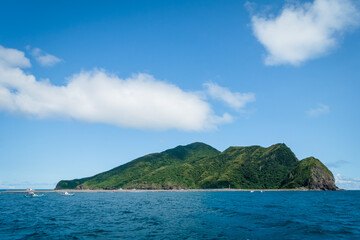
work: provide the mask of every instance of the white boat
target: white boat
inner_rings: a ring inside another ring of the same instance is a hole
[[[62,194],[60,195],[72,196],[75,194],[73,193],[69,193],[66,191],[59,194]]]
[[[29,198],[43,197],[45,195],[43,194],[37,194],[31,191],[29,192],[23,196]]]

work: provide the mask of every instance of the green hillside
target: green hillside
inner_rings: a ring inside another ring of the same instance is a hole
[[[116,189],[120,188],[127,189],[177,189],[188,188],[192,189],[213,188],[227,188],[256,189],[272,189],[305,187],[311,189],[334,190],[335,186],[332,174],[318,159],[310,158],[299,161],[291,150],[284,144],[276,144],[266,148],[258,146],[242,147],[230,147],[223,152],[203,143],[193,143],[185,146],[181,146],[159,153],[155,153],[144,156],[108,171],[88,178],[61,181],[57,184],[56,189]]]
[[[336,190],[335,181],[334,177],[330,170],[328,170],[324,164],[323,164],[317,159],[313,157],[310,157],[303,160],[289,173],[285,179],[282,184],[282,188],[297,188],[303,186],[305,186],[311,189],[332,190]]]

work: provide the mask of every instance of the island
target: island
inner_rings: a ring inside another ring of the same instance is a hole
[[[283,143],[276,144],[266,148],[259,146],[237,147],[230,147],[222,152],[204,143],[197,142],[184,146],[180,146],[158,153],[152,153],[136,159],[95,176],[71,180],[62,180],[57,183],[55,190],[67,189],[88,190],[140,189],[147,190],[220,189],[275,189],[314,190],[340,190],[335,184],[334,177],[330,170],[319,160],[313,157],[299,160],[291,150]]]

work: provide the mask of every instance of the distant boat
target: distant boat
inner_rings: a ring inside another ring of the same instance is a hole
[[[263,189],[262,191],[261,189],[260,193],[264,193]]]
[[[43,194],[37,194],[33,192],[30,192],[24,195],[24,197],[30,198],[42,197],[45,195]]]
[[[252,193],[255,191],[253,190],[249,191]]]
[[[75,194],[73,193],[69,193],[66,191],[62,193],[61,194],[61,195],[72,196]]]

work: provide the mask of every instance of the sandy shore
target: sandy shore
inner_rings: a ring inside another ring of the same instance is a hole
[[[82,190],[68,189],[64,189],[60,190],[34,190],[34,192],[41,193],[61,193],[65,191],[69,192],[70,193],[116,193],[137,192],[252,192],[250,191],[258,192],[263,191],[267,192],[278,191],[316,191],[318,190],[296,189],[195,189],[173,190],[140,190],[136,189],[128,190],[92,190],[86,189]],[[27,193],[27,191],[21,190],[7,190],[0,192],[1,193]]]

